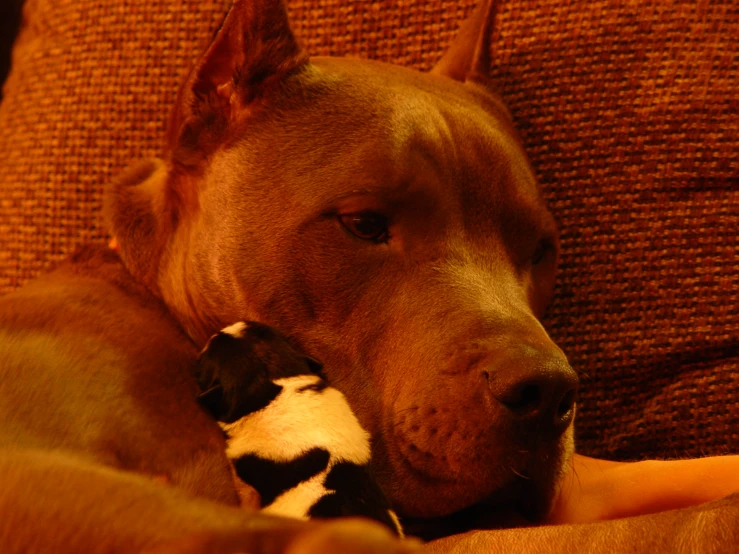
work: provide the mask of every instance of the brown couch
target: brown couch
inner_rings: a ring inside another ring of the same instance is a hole
[[[580,452],[620,459],[697,456],[739,451],[739,25],[737,0],[629,2],[579,0],[501,1],[494,36],[495,75],[517,121],[554,212],[562,225],[563,255],[557,297],[545,322],[582,377],[577,437]],[[0,110],[0,293],[15,289],[85,242],[105,240],[106,233],[100,222],[101,192],[105,182],[131,160],[160,152],[166,117],[180,81],[224,14],[228,0],[77,0],[28,0]],[[436,60],[475,0],[291,0],[289,4],[296,31],[311,53],[368,57],[426,69]]]

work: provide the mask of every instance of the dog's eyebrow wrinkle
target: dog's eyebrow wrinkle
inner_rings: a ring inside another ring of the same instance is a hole
[[[407,190],[410,184],[404,180],[399,183],[395,183],[391,184],[368,186],[343,192],[328,199],[328,202],[333,203],[346,199],[363,195],[372,196],[392,196],[401,194]]]
[[[492,271],[487,271],[477,263],[466,249],[462,249],[459,253],[434,269],[443,277],[446,283],[463,296],[466,304],[470,307],[481,308],[486,311],[492,310],[503,316],[508,315],[508,303],[503,301],[496,292],[496,277]]]
[[[390,104],[387,116],[390,121],[387,126],[394,131],[383,134],[383,140],[379,143],[363,142],[360,148],[371,152],[365,161],[381,168],[384,175],[381,179],[369,178],[351,190],[342,192],[328,199],[334,202],[360,194],[398,196],[408,192],[421,178],[418,173],[429,175],[424,168],[429,168],[431,174],[447,178],[448,169],[456,164],[456,148],[446,116],[441,110],[430,112],[428,104],[413,97],[404,96],[401,100]],[[417,162],[410,165],[417,170],[409,169],[409,161]],[[361,172],[356,178],[365,180]],[[423,166],[424,171],[416,171]]]

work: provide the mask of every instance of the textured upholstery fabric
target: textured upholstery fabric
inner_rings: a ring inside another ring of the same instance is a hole
[[[546,323],[582,377],[577,439],[582,452],[618,458],[714,454],[737,450],[739,443],[739,239],[739,4],[734,0],[662,0],[658,2],[581,0],[501,1],[494,37],[496,77],[520,128],[543,186],[562,228],[563,256],[557,296]],[[208,41],[226,9],[227,0],[29,0],[0,110],[0,293],[14,289],[82,243],[105,238],[99,219],[102,186],[130,160],[159,152],[169,107],[181,78]],[[368,57],[423,68],[433,65],[474,0],[289,0],[296,33],[311,53]]]

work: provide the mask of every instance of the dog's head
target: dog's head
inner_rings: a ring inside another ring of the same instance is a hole
[[[112,188],[106,200],[106,213],[127,268],[164,299],[194,339],[202,343],[221,326],[246,317],[276,325],[304,350],[324,361],[329,380],[345,393],[361,421],[374,437],[375,463],[383,487],[403,514],[429,517],[447,514],[478,502],[516,502],[541,515],[572,452],[576,376],[538,321],[551,296],[558,250],[558,235],[507,111],[487,78],[492,3],[483,1],[437,66],[427,74],[376,62],[327,58],[308,59],[292,36],[283,5],[277,0],[237,0],[212,44],[183,87],[171,121],[167,159],[147,161],[126,173]]]

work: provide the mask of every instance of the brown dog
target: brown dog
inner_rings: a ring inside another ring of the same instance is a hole
[[[237,0],[219,33],[182,90],[172,118],[166,159],[145,162],[127,172],[108,192],[105,212],[127,270],[162,302],[198,346],[216,330],[241,318],[257,319],[280,327],[305,351],[323,360],[330,381],[344,392],[375,442],[374,460],[383,486],[404,516],[441,517],[474,504],[490,509],[514,508],[532,519],[546,515],[571,458],[576,376],[537,320],[550,298],[557,254],[557,235],[508,114],[486,77],[492,2],[483,2],[431,75],[371,62],[308,58],[295,42],[280,1]],[[8,511],[28,495],[27,510],[48,529],[46,545],[66,536],[54,516],[68,504],[79,520],[112,529],[111,514],[94,510],[108,499],[125,514],[124,529],[104,533],[125,545],[156,544],[156,540],[183,540],[183,528],[222,548],[276,551],[292,541],[291,552],[327,549],[345,527],[312,528],[246,515],[190,497],[107,466],[164,476],[191,494],[229,500],[232,488],[209,490],[205,484],[223,482],[222,455],[210,421],[189,410],[188,377],[176,372],[157,376],[157,365],[188,355],[188,344],[162,311],[136,319],[133,314],[157,303],[142,290],[126,299],[106,285],[112,277],[78,265],[48,278],[41,294],[12,296],[3,310],[5,332],[17,342],[5,354],[20,385],[3,385],[2,394],[16,399],[36,381],[23,380],[33,347],[24,334],[52,334],[59,350],[70,349],[90,368],[113,347],[113,375],[129,386],[107,393],[124,400],[91,441],[54,443],[57,433],[43,435],[49,416],[30,415],[18,401],[5,420],[19,422],[4,441],[0,464],[11,469],[11,486],[0,492],[0,510]],[[653,530],[670,526],[705,532],[736,519],[736,500],[701,510],[620,523],[490,533],[437,544],[438,548],[542,551],[613,551],[615,546],[654,548]],[[130,438],[159,418],[161,409],[184,435],[170,439],[173,448],[206,453],[206,479],[186,478],[188,463],[170,451],[158,465],[148,462],[147,452],[168,450],[151,438],[132,449],[140,456],[128,461],[128,440],[118,441],[115,426],[131,422]],[[126,351],[116,342],[119,331],[107,310],[120,315],[119,305],[130,306],[127,339],[147,346]],[[356,547],[392,548],[372,527],[362,527],[349,540]],[[38,538],[26,521],[16,518],[0,535],[29,542]],[[45,512],[33,497],[48,497],[57,477],[68,482]],[[60,394],[49,382],[38,402],[53,402]],[[44,375],[61,375],[55,355],[44,366]],[[66,449],[44,457],[37,449]],[[87,339],[91,334],[105,345],[100,349]],[[162,539],[161,525],[176,529]],[[77,310],[69,310],[71,288]]]
[[[487,37],[488,6],[484,5],[431,75],[358,60],[316,59],[310,61],[294,40],[279,2],[237,2],[220,32],[183,89],[171,123],[169,159],[148,162],[122,178],[110,194],[106,211],[123,260],[134,276],[162,298],[193,339],[201,344],[218,329],[246,316],[282,328],[305,351],[323,361],[330,381],[340,387],[375,440],[374,465],[396,508],[407,516],[440,517],[477,502],[516,504],[533,517],[544,515],[573,449],[572,428],[577,377],[537,319],[551,295],[557,251],[557,232],[502,102],[486,83]]]

